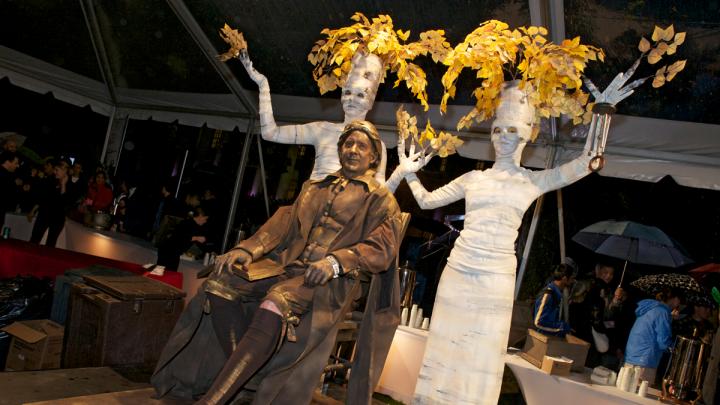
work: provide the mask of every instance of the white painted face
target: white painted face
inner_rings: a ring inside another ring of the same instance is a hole
[[[359,78],[351,82],[346,83],[342,90],[341,102],[346,116],[346,121],[351,120],[363,120],[373,105],[375,96],[370,89],[371,84],[369,80]]]
[[[526,124],[512,120],[499,118],[493,121],[491,132],[491,139],[495,152],[495,156],[496,160],[501,160],[510,159],[519,163],[519,158],[524,147],[530,139],[531,128]]]
[[[359,52],[354,55],[352,62],[352,68],[348,75],[347,81],[342,89],[341,102],[346,115],[345,122],[350,122],[356,120],[364,120],[366,115],[373,106],[377,89],[384,73],[384,66],[382,60],[376,55]]]

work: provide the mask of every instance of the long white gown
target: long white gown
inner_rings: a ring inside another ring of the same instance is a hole
[[[441,277],[433,310],[431,327],[422,367],[416,386],[414,404],[496,404],[500,394],[507,342],[511,321],[516,267],[515,242],[524,213],[534,200],[544,193],[565,186],[589,174],[588,165],[590,157],[582,156],[557,168],[540,171],[532,171],[513,166],[504,171],[494,167],[484,171],[472,171],[429,193],[412,173],[406,177],[415,198],[423,209],[437,208],[465,198],[466,204],[464,228],[455,243]]]

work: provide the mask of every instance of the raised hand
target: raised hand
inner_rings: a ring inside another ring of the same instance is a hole
[[[398,141],[398,149],[399,163],[396,171],[400,171],[403,176],[410,173],[415,173],[427,164],[431,158],[435,156],[437,152],[433,150],[428,154],[426,154],[427,148],[423,148],[419,152],[415,152],[416,147],[416,143],[412,142],[407,153],[405,151],[405,140],[401,137]]]
[[[629,96],[634,93],[634,89],[643,84],[648,79],[646,78],[638,79],[625,86],[625,84],[634,74],[642,58],[639,58],[631,67],[628,71],[619,73],[605,90],[601,93],[591,80],[587,77],[583,77],[583,81],[593,96],[596,103],[603,103],[615,105]]]
[[[242,51],[238,57],[242,64],[246,70],[250,78],[261,88],[269,83],[266,77],[255,69],[247,51]]]

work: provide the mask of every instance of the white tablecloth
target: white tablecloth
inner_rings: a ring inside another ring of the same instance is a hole
[[[560,377],[545,373],[516,354],[506,354],[506,363],[513,373],[519,384],[527,405],[542,405],[546,404],[561,405],[597,405],[626,404],[659,405],[657,398],[659,391],[650,388],[648,397],[642,397],[622,391],[613,386],[603,386],[590,383],[590,370],[588,368],[584,374],[572,373],[567,377]],[[422,363],[428,332],[421,330],[400,326],[396,332],[376,391],[390,396],[409,405],[412,401],[417,379]]]
[[[589,379],[590,372],[582,373],[572,373],[567,377],[561,377],[545,373],[516,354],[507,354],[506,363],[513,372],[521,388],[527,405],[542,405],[546,404],[561,405],[605,405],[628,404],[660,405],[659,400],[648,397],[643,397],[619,390],[614,386],[607,386],[592,384]],[[655,389],[650,391],[658,393]]]
[[[384,367],[376,391],[390,396],[395,399],[407,404],[411,404],[417,380],[422,363],[428,331],[403,326],[399,326],[394,336],[392,344]]]

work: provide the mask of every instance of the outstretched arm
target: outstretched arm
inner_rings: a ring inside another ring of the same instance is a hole
[[[602,166],[602,152],[604,144],[601,139],[606,139],[609,128],[609,117],[612,113],[616,104],[633,94],[634,90],[644,82],[646,78],[636,80],[626,85],[627,81],[632,77],[639,64],[640,58],[627,71],[619,73],[602,93],[598,89],[589,78],[582,78],[595,100],[594,112],[583,151],[579,157],[567,163],[556,168],[532,173],[531,178],[536,185],[544,192],[554,190],[570,184],[582,178],[591,172],[589,167],[592,160],[600,160],[600,166],[592,169],[599,170]]]
[[[255,69],[247,52],[241,52],[238,58],[242,63],[250,78],[258,85],[259,95],[259,113],[262,139],[278,143],[293,144],[309,144],[316,145],[315,140],[312,135],[318,133],[321,128],[304,128],[307,126],[319,126],[314,123],[303,125],[291,125],[279,127],[276,124],[273,113],[269,83],[266,77]]]

